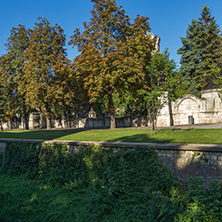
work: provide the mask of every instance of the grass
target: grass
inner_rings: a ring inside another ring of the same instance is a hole
[[[85,216],[81,214],[83,214],[88,197],[85,191],[79,191],[77,195],[74,193],[69,192],[65,189],[59,189],[54,187],[50,187],[41,183],[37,180],[29,180],[23,176],[18,176],[10,177],[6,175],[0,175],[1,190],[0,193],[0,199],[2,199],[0,205],[0,220],[7,217],[7,221],[30,221],[34,222],[41,221],[78,221],[78,218]]]
[[[105,141],[128,142],[146,142],[169,143],[190,143],[213,144],[222,144],[222,129],[196,129],[174,130],[169,129],[163,130],[157,130],[155,136],[151,136],[150,130],[146,129],[113,129],[115,130],[105,129],[90,130],[78,129],[67,130],[26,130],[0,131],[0,138],[8,138],[31,139],[56,140],[65,140],[88,141]]]

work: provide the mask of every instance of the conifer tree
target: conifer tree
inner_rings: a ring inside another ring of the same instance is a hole
[[[221,89],[222,87],[222,34],[219,39],[219,45],[217,50],[216,51],[216,52],[218,56],[214,65],[220,70],[215,76],[215,79],[214,77],[213,82],[218,86],[216,87]]]
[[[200,64],[199,55],[198,51],[199,51],[197,46],[198,34],[200,31],[200,26],[197,22],[197,21],[193,19],[186,32],[186,37],[181,37],[181,40],[183,45],[180,49],[179,48],[177,53],[183,56],[181,56],[180,64],[181,62],[180,73],[182,80],[183,88],[187,90],[188,90],[188,92],[193,94],[196,95],[198,94],[199,85],[195,77],[196,75],[196,71],[201,69]]]
[[[215,19],[211,14],[209,7],[203,6],[201,13],[201,17],[197,21],[192,19],[192,24],[188,26],[187,32],[185,38],[181,38],[183,46],[178,50],[178,54],[182,55],[180,63],[181,63],[180,71],[185,89],[187,89],[190,93],[197,94],[200,89],[215,77],[219,70],[218,66],[216,64],[219,55],[217,50],[220,44],[219,34],[220,32],[219,27]]]
[[[70,44],[77,47],[80,53],[80,54],[75,60],[75,65],[78,77],[83,80],[84,86],[87,91],[91,103],[93,103],[102,95],[104,96],[107,102],[107,107],[110,114],[111,123],[109,128],[115,128],[115,106],[113,96],[117,91],[121,95],[127,91],[134,90],[145,82],[146,72],[145,65],[150,59],[153,45],[149,39],[150,38],[145,36],[145,31],[149,31],[150,29],[147,17],[142,17],[138,16],[134,23],[135,24],[130,24],[130,20],[122,8],[122,6],[118,7],[115,0],[91,0],[94,4],[93,8],[91,12],[92,16],[89,23],[84,22],[84,31],[81,33],[77,28],[69,43]]]
[[[205,6],[202,9],[201,13],[201,17],[200,17],[198,22],[200,26],[200,31],[198,35],[197,46],[199,50],[199,57],[201,64],[201,69],[198,69],[196,73],[197,77],[196,76],[197,81],[201,83],[202,86],[209,82],[219,71],[218,67],[215,67],[215,62],[219,56],[217,50],[219,46],[220,42],[219,35],[220,34],[219,25],[217,24],[215,19],[211,14],[209,7]]]

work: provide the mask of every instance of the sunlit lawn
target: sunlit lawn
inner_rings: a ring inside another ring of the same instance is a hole
[[[173,143],[194,143],[217,144],[222,144],[222,129],[196,129],[174,130],[169,129],[165,130],[157,130],[155,136],[151,136],[150,130],[146,129],[113,129],[115,130],[105,129],[90,130],[78,129],[67,130],[29,130],[25,131],[21,130],[5,131],[0,131],[0,138],[11,138],[28,139],[59,140],[66,140],[89,141],[108,141],[131,142],[155,142],[164,143],[168,142]]]

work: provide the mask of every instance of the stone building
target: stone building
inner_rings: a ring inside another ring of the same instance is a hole
[[[191,94],[187,94],[171,102],[171,110],[169,107],[168,101],[166,101],[167,96],[162,99],[164,104],[157,115],[156,126],[160,127],[165,126],[170,126],[170,115],[172,118],[174,125],[197,124],[216,123],[222,122],[222,106],[221,91],[217,89],[206,89],[201,91],[201,99]]]

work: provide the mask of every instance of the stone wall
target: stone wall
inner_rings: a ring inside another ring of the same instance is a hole
[[[181,181],[186,184],[187,182],[188,177],[193,176],[200,176],[204,177],[205,180],[207,184],[208,184],[210,180],[214,179],[218,179],[222,181],[222,153],[220,152],[211,152],[195,151],[191,151],[183,150],[185,151],[171,150],[156,150],[160,160],[173,174],[177,176],[178,180]]]
[[[217,179],[222,181],[222,145],[212,145],[190,144],[185,145],[183,144],[169,144],[147,143],[138,143],[116,142],[104,142],[82,141],[72,141],[52,140],[48,141],[40,140],[9,139],[0,139],[0,152],[4,153],[6,141],[13,141],[39,144],[43,142],[48,143],[66,144],[69,152],[71,153],[75,153],[78,146],[85,147],[92,145],[99,146],[106,148],[112,148],[117,152],[122,147],[131,149],[135,147],[142,147],[146,148],[153,147],[157,154],[159,159],[165,167],[169,169],[178,179],[180,181],[186,184],[190,176],[202,176],[205,180],[207,185],[212,179]]]
[[[189,124],[189,116],[192,116],[194,120],[194,124],[217,123],[222,122],[222,104],[220,96],[220,91],[215,89],[210,90],[205,90],[201,92],[201,99],[191,94],[187,94],[176,100],[171,102],[172,110],[172,114],[174,125],[182,125]],[[170,116],[168,103],[163,100],[164,105],[160,111],[157,117],[157,126],[170,126]]]
[[[214,89],[212,90],[205,90],[201,92],[201,99],[191,94],[187,94],[176,100],[171,102],[171,112],[169,108],[167,96],[167,91],[161,98],[163,106],[161,108],[158,113],[155,123],[157,127],[166,127],[170,126],[170,111],[173,121],[173,125],[184,125],[189,124],[189,117],[193,118],[195,124],[217,123],[222,122],[222,104],[219,90]],[[67,121],[66,119],[58,120],[52,120],[51,122],[52,128],[110,128],[110,117],[105,117],[103,118],[77,118],[71,121]],[[149,122],[147,116],[128,116],[124,117],[116,117],[116,127],[130,127],[149,126]],[[31,113],[29,121],[29,129],[42,128],[46,128],[46,122],[45,117],[37,113]],[[4,122],[3,129],[9,129],[9,124]],[[18,123],[14,123],[16,124],[11,124],[13,128],[18,128]],[[20,124],[19,128],[21,129],[24,127]]]

